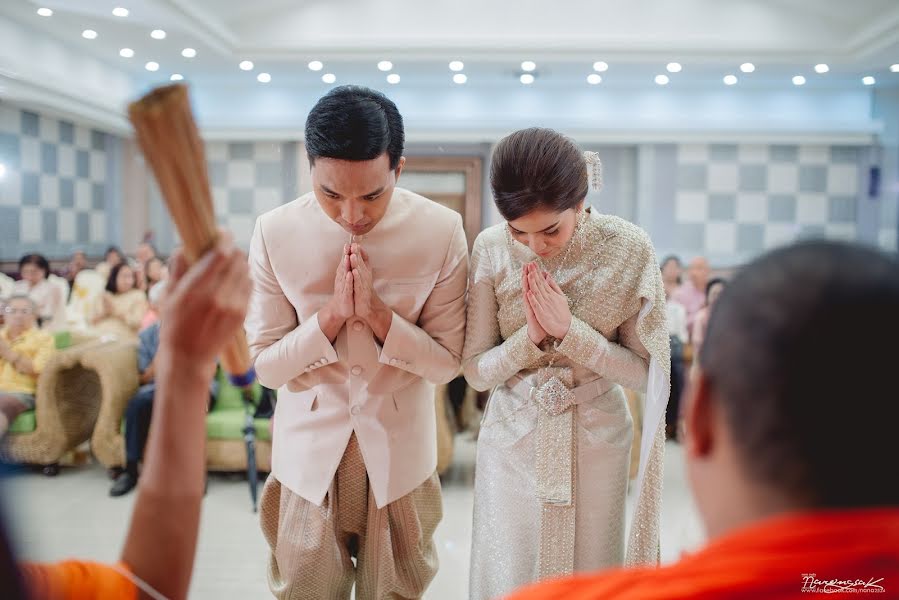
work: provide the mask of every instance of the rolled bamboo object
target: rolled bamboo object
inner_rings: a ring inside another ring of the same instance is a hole
[[[129,106],[129,117],[136,131],[138,142],[156,178],[166,205],[183,242],[185,257],[190,265],[215,245],[219,237],[208,179],[204,148],[191,112],[187,86],[180,84],[158,87]],[[245,334],[242,328],[235,331],[234,338],[225,350],[221,361],[224,368],[230,375],[233,383],[245,385],[252,382],[253,376]]]

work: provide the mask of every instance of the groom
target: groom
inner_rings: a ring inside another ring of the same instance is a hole
[[[448,382],[458,374],[465,327],[465,296],[468,271],[467,250],[460,214],[396,186],[405,162],[403,121],[394,103],[380,93],[360,86],[337,87],[319,100],[306,119],[305,138],[314,191],[259,217],[248,254],[254,289],[245,328],[260,383],[279,390],[273,433],[272,470],[261,499],[261,526],[271,548],[269,586],[277,598],[348,598],[355,581],[357,598],[421,597],[438,569],[432,535],[443,514],[437,475],[434,385]]]

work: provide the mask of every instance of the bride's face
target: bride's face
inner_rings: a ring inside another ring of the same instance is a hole
[[[559,212],[538,208],[515,220],[507,223],[508,227],[513,239],[527,246],[536,254],[544,259],[550,259],[559,254],[571,238],[574,232],[579,214],[583,208],[583,203],[576,207]]]

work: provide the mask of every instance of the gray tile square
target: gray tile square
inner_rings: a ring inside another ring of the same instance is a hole
[[[826,166],[809,165],[800,165],[799,170],[799,188],[800,192],[807,192],[820,193],[826,191],[827,181],[827,170]]]
[[[93,183],[92,186],[92,208],[95,210],[106,210],[105,188],[105,184]]]
[[[41,142],[41,173],[48,175],[55,175],[58,171],[58,148],[56,144],[45,142]]]
[[[713,194],[709,196],[709,219],[713,221],[733,221],[736,217],[736,199],[734,195],[728,194]]]
[[[685,191],[706,191],[708,184],[708,170],[706,165],[680,165],[678,172],[678,189]]]
[[[0,132],[0,160],[9,167],[13,169],[19,169],[21,164],[21,149],[19,137],[10,133]]]
[[[106,135],[104,132],[96,130],[91,130],[91,149],[99,151],[105,151],[106,147]]]
[[[76,242],[81,243],[88,243],[90,240],[90,233],[89,214],[85,212],[78,212],[76,215]]]
[[[90,156],[88,151],[80,149],[76,150],[76,176],[83,178],[90,178]]]
[[[794,145],[772,145],[770,148],[770,158],[772,162],[798,162],[798,146]]]
[[[856,164],[859,157],[859,148],[854,146],[830,146],[830,163],[843,164]]]
[[[768,183],[767,180],[767,165],[741,165],[739,173],[739,190],[747,192],[762,192],[767,190]]]
[[[281,166],[280,162],[261,162],[256,164],[255,173],[255,183],[257,187],[271,188],[280,189],[282,183],[281,170]]]
[[[11,206],[0,206],[0,240],[7,242],[18,242],[20,239],[20,211],[19,207]]]
[[[705,225],[701,223],[692,223],[688,224],[682,223],[678,223],[675,227],[675,244],[678,251],[686,253],[704,251],[705,247]]]
[[[228,144],[228,157],[233,160],[248,159],[252,160],[254,157],[254,145],[250,142],[236,142]]]
[[[798,235],[798,238],[803,239],[811,239],[826,238],[826,228],[822,225],[806,225],[808,226],[803,226]]]
[[[59,121],[59,140],[61,143],[74,144],[74,127],[73,123],[66,121]]]
[[[61,208],[74,208],[74,180],[70,178],[61,178],[59,182],[59,199]]]
[[[711,161],[725,162],[726,161],[732,162],[738,160],[738,149],[737,145],[731,144],[711,144],[709,147],[709,157]]]
[[[22,204],[29,206],[38,206],[40,203],[40,179],[37,173],[22,173]]]
[[[229,214],[253,214],[253,191],[250,189],[232,189],[228,191],[228,210]]]
[[[217,187],[227,187],[227,163],[219,161],[213,161],[208,164],[210,185]]]
[[[42,216],[42,226],[41,243],[54,243],[58,241],[57,223],[58,221],[58,211],[47,209],[41,210]]]
[[[856,198],[853,196],[830,196],[828,199],[828,221],[831,223],[852,223],[856,221]]]
[[[753,224],[743,223],[737,225],[737,241],[736,250],[741,253],[757,253],[764,249],[764,232],[765,226],[762,224]]]
[[[35,113],[27,111],[21,111],[21,119],[20,130],[22,135],[35,137],[39,137],[39,116]]]
[[[785,223],[792,223],[796,221],[797,211],[797,200],[795,196],[791,195],[771,195],[768,199],[768,218],[770,222]]]

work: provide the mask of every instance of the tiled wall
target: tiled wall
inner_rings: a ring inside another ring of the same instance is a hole
[[[0,258],[11,259],[31,251],[39,251],[51,257],[66,257],[76,247],[100,255],[107,244],[118,243],[120,208],[119,138],[107,133],[0,102],[0,160],[6,172],[0,181]]]

